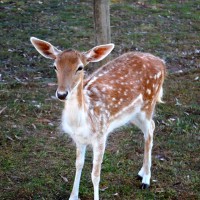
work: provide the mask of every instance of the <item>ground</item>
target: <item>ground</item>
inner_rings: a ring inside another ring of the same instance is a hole
[[[49,41],[60,49],[73,48],[85,51],[94,46],[94,37],[92,3],[88,1],[58,1],[54,0],[34,1],[21,1],[2,0],[0,17],[1,21],[1,38],[0,99],[0,125],[1,129],[0,140],[0,199],[8,200],[25,199],[54,199],[59,200],[68,198],[71,190],[75,171],[74,163],[75,159],[75,147],[71,139],[62,134],[59,127],[63,104],[55,99],[56,81],[52,63],[39,55],[31,45],[29,39],[31,35]],[[136,50],[153,53],[166,61],[168,72],[164,85],[164,104],[157,105],[155,116],[156,126],[152,159],[152,177],[150,190],[144,191],[139,190],[140,182],[134,179],[142,164],[143,150],[143,137],[141,132],[133,126],[128,125],[116,131],[109,136],[102,169],[100,189],[100,197],[105,200],[116,199],[130,200],[137,199],[199,199],[200,177],[200,160],[199,156],[200,148],[200,136],[199,132],[200,116],[200,83],[199,79],[200,75],[200,31],[199,25],[200,19],[199,12],[200,1],[164,1],[122,1],[112,0],[111,5],[111,19],[112,41],[116,46],[112,54],[113,58],[125,52]],[[80,188],[80,199],[85,200],[90,200],[93,196],[91,179],[92,154],[89,148],[87,155]],[[88,65],[87,73],[91,73],[92,67]]]

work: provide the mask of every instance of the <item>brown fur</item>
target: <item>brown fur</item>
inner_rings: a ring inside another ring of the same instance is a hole
[[[99,186],[101,166],[105,149],[106,140],[110,132],[130,121],[140,128],[144,134],[145,140],[144,156],[143,165],[138,175],[142,177],[142,187],[146,188],[150,183],[151,155],[153,136],[155,125],[152,119],[153,112],[157,101],[161,101],[162,93],[162,86],[166,72],[164,62],[159,58],[147,53],[133,52],[127,53],[106,64],[84,80],[84,74],[82,67],[88,64],[88,62],[96,62],[101,60],[107,56],[115,46],[112,44],[98,46],[85,53],[81,53],[74,50],[66,50],[61,52],[54,47],[49,43],[32,37],[31,41],[38,51],[44,56],[55,60],[55,64],[57,68],[58,88],[56,94],[60,100],[65,100],[65,108],[63,112],[62,124],[63,130],[73,138],[77,145],[76,174],[72,193],[70,199],[78,199],[78,192],[81,174],[84,163],[85,151],[88,144],[92,144],[94,153],[93,162],[92,178],[94,189],[94,199],[99,200]]]
[[[89,95],[91,99],[98,99],[106,105],[106,109],[110,112],[112,116],[121,111],[122,108],[128,106],[139,94],[143,95],[144,104],[142,109],[146,112],[149,117],[154,109],[158,94],[164,78],[165,73],[164,64],[162,60],[149,54],[137,53],[128,53],[110,62],[91,75],[85,83],[86,88],[88,81],[95,77],[98,77],[97,81],[89,85],[88,90],[92,91]],[[105,71],[110,71],[102,76],[99,77],[97,76]],[[113,88],[107,89],[104,92],[102,88],[106,86]],[[93,88],[100,92],[100,97],[95,91],[93,92]],[[116,107],[120,100],[123,99],[123,102]],[[157,78],[156,76],[160,71],[161,73],[160,77]],[[142,60],[141,56],[146,57]],[[151,91],[148,94],[147,90]],[[126,78],[123,77],[127,74]],[[154,83],[154,88],[152,87]]]

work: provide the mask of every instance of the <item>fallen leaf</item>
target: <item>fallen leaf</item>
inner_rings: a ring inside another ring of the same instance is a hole
[[[175,121],[177,119],[173,118],[169,118],[168,121]]]
[[[170,126],[170,124],[165,122],[162,120],[161,123],[167,126]]]
[[[37,129],[35,125],[36,124],[32,124],[33,128],[36,130]]]
[[[161,160],[162,161],[167,160],[161,155],[156,155],[155,158]]]
[[[15,138],[19,140],[22,140],[22,138],[16,135],[15,134]]]
[[[7,135],[6,134],[6,138],[12,141],[14,141],[13,138]]]
[[[176,102],[176,104],[174,105],[178,106],[182,105],[177,98],[175,98]]]
[[[102,191],[102,192],[106,190],[107,189],[109,188],[107,187],[105,187],[99,190]]]
[[[40,118],[36,120],[39,122],[44,123],[50,123],[52,122],[48,119],[44,118]]]
[[[55,83],[48,83],[49,88],[50,87],[58,85]]]
[[[40,109],[41,107],[41,105],[39,104],[37,105],[33,105],[36,107]]]
[[[2,111],[5,111],[7,107],[8,106],[4,107],[4,108],[0,110],[0,114],[4,112]]]
[[[60,175],[61,178],[66,182],[68,182],[68,179],[65,177]]]
[[[48,125],[53,127],[55,125],[51,122],[49,123],[48,124]]]
[[[155,192],[158,193],[163,193],[164,191],[164,189],[162,188],[156,188]]]

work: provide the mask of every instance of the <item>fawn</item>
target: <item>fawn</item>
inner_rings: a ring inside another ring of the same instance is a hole
[[[78,200],[81,174],[84,163],[85,154],[87,145],[91,145],[93,150],[93,167],[91,175],[94,189],[94,200],[99,200],[99,187],[101,166],[106,145],[107,138],[110,132],[119,127],[129,122],[137,126],[144,134],[145,145],[144,146],[144,156],[143,165],[138,174],[138,178],[142,180],[141,188],[144,189],[150,185],[151,169],[151,154],[153,142],[153,134],[155,127],[154,122],[152,118],[156,102],[162,102],[161,98],[163,94],[162,86],[164,81],[165,73],[165,64],[163,60],[148,53],[134,52],[127,53],[109,62],[100,68],[84,80],[84,67],[90,62],[97,62],[105,58],[114,48],[114,44],[109,44],[97,46],[86,52],[81,52],[74,50],[67,50],[61,51],[46,41],[31,37],[31,42],[38,52],[46,58],[53,59],[58,82],[58,87],[56,92],[56,96],[59,100],[63,101],[65,105],[62,115],[62,129],[73,139],[76,144],[76,171],[75,178],[70,200]]]

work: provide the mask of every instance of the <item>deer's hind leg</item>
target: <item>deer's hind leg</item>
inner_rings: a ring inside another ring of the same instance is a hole
[[[99,184],[100,180],[101,166],[102,163],[105,150],[106,139],[102,138],[99,141],[94,143],[93,146],[93,167],[91,177],[92,175],[92,179],[94,190],[94,200],[99,200]]]
[[[144,156],[142,168],[140,170],[138,174],[138,176],[142,181],[142,183],[141,188],[144,189],[148,188],[150,184],[151,172],[151,157],[153,142],[153,133],[155,128],[155,124],[153,120],[152,119],[148,119],[144,113],[139,115],[138,115],[136,119],[131,123],[135,124],[138,128],[140,128],[144,134],[144,143],[145,141],[144,148]]]

